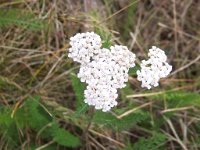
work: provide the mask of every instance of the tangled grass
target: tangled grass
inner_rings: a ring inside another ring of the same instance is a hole
[[[100,0],[85,0],[81,1],[67,0],[52,1],[46,0],[41,1],[33,0],[21,0],[17,1],[0,1],[0,8],[0,149],[48,149],[116,149],[159,150],[164,149],[175,150],[179,149],[190,150],[200,150],[200,116],[200,69],[200,27],[200,18],[199,9],[200,1],[194,0],[174,0],[170,1],[148,0]],[[76,32],[94,31],[102,36],[104,46],[109,47],[112,43],[127,45],[131,51],[138,54],[138,58],[146,58],[147,51],[152,44],[165,49],[173,68],[172,74],[167,79],[161,80],[161,85],[157,88],[148,91],[140,87],[140,83],[136,79],[136,70],[131,70],[127,87],[119,91],[118,107],[107,113],[97,111],[83,103],[83,92],[85,85],[81,84],[75,74],[79,68],[78,64],[74,64],[67,56],[69,38]]]

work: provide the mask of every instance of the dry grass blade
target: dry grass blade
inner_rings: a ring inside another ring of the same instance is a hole
[[[116,117],[119,119],[121,119],[126,116],[134,112],[135,111],[145,107],[152,104],[152,102],[147,102],[149,103],[145,103],[139,106],[129,110],[118,116]]]
[[[172,138],[179,143],[183,149],[184,150],[188,150],[186,146],[185,144],[184,146],[184,144],[178,135],[175,128],[174,127],[171,121],[165,117],[164,117],[167,122],[175,137]],[[170,137],[172,137],[171,135]],[[168,135],[169,135],[169,134],[168,133]]]
[[[147,93],[141,94],[127,95],[127,98],[134,98],[143,97],[147,97],[156,95],[163,94],[169,92],[178,91],[184,89],[188,89],[193,88],[193,85],[189,85],[191,86],[184,86],[172,89],[173,90],[168,90],[159,92]]]
[[[19,89],[20,91],[24,91],[24,89],[19,85],[13,81],[12,82],[9,78],[1,76],[0,77],[0,82],[4,82],[4,83],[12,85]]]
[[[181,67],[170,74],[169,76],[171,76],[180,72],[184,70],[185,69],[186,69],[195,63],[197,63],[200,58],[200,56],[199,54],[196,58],[187,64]]]
[[[45,148],[54,143],[53,139],[52,141],[49,142],[35,149],[37,150],[41,150]]]
[[[182,111],[190,109],[194,109],[194,107],[192,106],[188,106],[188,107],[174,108],[170,109],[166,109],[160,112],[163,114],[164,113],[171,112]]]
[[[124,147],[126,146],[122,143],[113,139],[112,138],[105,135],[101,133],[95,131],[91,129],[89,131],[94,134],[100,136],[98,137],[102,137],[118,145],[122,147]]]
[[[128,8],[135,4],[139,2],[141,0],[137,0],[133,2],[124,7],[111,15],[102,21],[101,20],[100,24],[107,21],[113,17],[117,15]]]

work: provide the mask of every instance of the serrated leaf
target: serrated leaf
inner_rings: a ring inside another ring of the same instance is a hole
[[[134,94],[133,93],[134,91],[133,90],[130,86],[130,83],[126,83],[126,87],[125,87],[121,89],[120,90],[120,99],[123,100],[128,100],[130,102],[126,97],[128,95]]]
[[[5,107],[0,110],[0,134],[4,135],[2,136],[4,141],[7,142],[10,148],[13,148],[18,145],[19,140],[18,137],[19,137],[17,129],[15,122],[15,121],[12,117],[11,119],[11,115],[12,111],[11,108]]]
[[[54,130],[52,136],[53,136],[53,140],[59,144],[65,146],[75,148],[73,147],[78,147],[80,145],[80,141],[78,137],[75,136],[69,132],[64,129],[60,128],[56,129],[58,130]]]
[[[10,8],[3,10],[3,8],[0,12],[0,27],[6,27],[15,25],[16,26],[22,27],[27,29],[34,30],[44,29],[47,25],[43,20],[39,19],[31,12],[26,10],[20,9],[9,9]]]
[[[172,108],[177,107],[182,107],[190,105],[194,105],[195,106],[200,107],[200,94],[196,93],[193,93],[181,91],[177,91],[173,92],[168,92],[161,94],[159,94],[152,97],[154,97],[158,99],[166,99],[170,108],[171,106]]]
[[[164,143],[166,139],[166,136],[164,134],[160,133],[154,133],[154,135],[153,136],[146,139],[144,138],[140,138],[139,141],[134,144],[132,148],[134,150],[162,150],[161,146],[164,145],[161,143]]]
[[[28,117],[29,126],[32,128],[36,129],[40,129],[52,121],[52,118],[47,113],[39,104],[39,99],[41,99],[37,96],[38,97],[31,97],[26,100],[25,104],[24,108],[25,107]]]
[[[132,127],[133,127],[133,125],[142,121],[148,118],[148,114],[140,111],[138,111],[134,113],[130,114],[126,116],[121,119],[119,119],[115,116],[110,113],[106,112],[106,113],[101,111],[97,111],[97,113],[96,111],[93,118],[93,122],[104,125],[106,127],[111,128],[115,130],[121,130],[128,129]]]
[[[110,48],[111,44],[112,46],[111,39],[111,34],[109,34],[109,32],[103,30],[102,28],[96,27],[95,30],[96,33],[101,37],[102,41],[102,47],[105,48]]]
[[[76,96],[76,112],[75,116],[79,116],[82,112],[83,113],[88,110],[89,106],[88,105],[84,103],[84,91],[86,87],[84,83],[82,83],[78,77],[74,74],[71,74],[70,76],[72,84],[72,86]]]

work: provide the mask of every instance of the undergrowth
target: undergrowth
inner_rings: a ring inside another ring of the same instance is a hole
[[[126,0],[122,1],[107,0],[98,1],[94,0],[91,4],[80,2],[59,0],[54,2],[42,1],[0,1],[0,149],[5,150],[23,149],[30,150],[99,149],[152,150],[196,150],[200,149],[200,116],[200,96],[199,92],[200,82],[198,43],[199,39],[198,2],[189,0],[165,1],[161,2],[157,0],[143,1]],[[152,90],[148,91],[141,89],[140,83],[136,81],[136,70],[140,68],[138,59],[136,68],[129,70],[129,81],[124,89],[119,90],[118,106],[111,111],[106,113],[96,110],[84,103],[84,94],[85,86],[76,75],[79,66],[67,58],[67,53],[69,38],[76,32],[93,31],[100,35],[103,41],[103,47],[108,48],[115,43],[125,45],[138,54],[138,58],[146,58],[145,50],[154,43],[165,49],[173,68],[172,75],[161,81],[160,86]]]

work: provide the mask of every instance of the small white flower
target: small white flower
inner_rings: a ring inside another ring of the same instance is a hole
[[[129,51],[127,47],[119,45],[111,46],[110,50],[105,48],[101,48],[101,41],[100,37],[96,34],[92,32],[91,33],[87,32],[88,33],[77,33],[74,37],[70,38],[70,43],[71,47],[69,50],[68,56],[77,62],[81,63],[81,67],[77,76],[80,78],[81,82],[87,82],[87,89],[84,91],[85,99],[84,101],[89,105],[93,105],[97,109],[102,109],[102,111],[109,111],[113,107],[117,105],[116,97],[118,97],[117,90],[118,88],[122,88],[126,86],[125,84],[128,80],[128,69],[135,66],[135,54]]]
[[[70,38],[70,47],[68,56],[75,61],[81,63],[81,67],[77,76],[80,78],[81,82],[86,82],[87,88],[84,92],[85,98],[84,102],[89,105],[93,105],[97,109],[102,109],[102,111],[109,111],[113,107],[117,105],[116,97],[118,97],[117,90],[118,88],[122,88],[126,86],[125,84],[128,80],[128,72],[130,68],[135,66],[135,54],[129,51],[126,46],[116,45],[109,47],[111,49],[101,48],[101,37],[93,32],[88,32],[84,33],[79,33],[74,36]],[[150,59],[141,61],[141,69],[136,72],[138,76],[137,79],[142,82],[141,86],[150,89],[159,85],[158,83],[160,79],[165,77],[172,71],[172,66],[166,62],[167,58],[164,51],[154,46],[149,50],[148,55]]]
[[[96,34],[93,32],[87,32],[85,33],[79,33],[74,36],[70,38],[70,42],[71,48],[70,47],[68,57],[72,58],[73,60],[78,62],[82,64],[84,64],[89,63],[94,55],[99,54],[101,49],[101,45],[102,45],[100,36]]]
[[[167,58],[164,51],[154,46],[149,50],[148,56],[151,57],[146,61],[147,60],[142,60],[141,63],[141,70],[138,70],[137,73],[137,79],[142,82],[142,85],[140,86],[150,89],[159,85],[158,81],[159,83],[160,78],[164,78],[165,77],[171,72],[172,68],[173,67],[166,62]]]
[[[135,66],[135,54],[128,50],[129,49],[125,46],[117,45],[113,46],[111,46],[110,49],[111,49],[112,59],[116,62],[121,66],[123,66],[127,68],[130,68]]]
[[[95,109],[102,109],[102,111],[108,111],[113,107],[117,105],[117,103],[116,99],[118,95],[117,94],[117,90],[111,87],[107,86],[92,86],[88,85],[87,88],[84,93],[85,95],[85,99],[84,101],[90,105],[96,106],[95,107]]]

